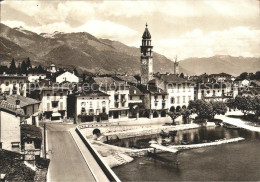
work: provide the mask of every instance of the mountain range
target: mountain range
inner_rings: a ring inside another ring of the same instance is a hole
[[[98,38],[86,32],[69,33],[55,32],[52,34],[43,33],[39,34],[27,30],[21,27],[15,28],[11,28],[1,23],[0,24],[0,64],[9,64],[11,59],[15,58],[18,62],[23,60],[27,57],[30,57],[32,64],[47,66],[53,63],[59,66],[67,68],[76,67],[79,71],[83,71],[105,73],[120,73],[139,74],[140,66],[140,48],[132,47],[126,45],[121,42]],[[259,70],[260,66],[260,58],[250,58],[226,56],[219,55],[207,58],[188,58],[179,62],[181,72],[189,74],[216,73],[224,72],[237,75],[244,71],[249,72],[254,72]],[[159,72],[163,73],[168,72],[173,72],[173,62],[157,52],[153,54],[154,66],[154,72]]]

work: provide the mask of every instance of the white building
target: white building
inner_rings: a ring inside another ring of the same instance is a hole
[[[238,91],[237,87],[232,84],[228,82],[217,82],[215,83],[202,83],[197,85],[196,92],[196,99],[202,99],[208,101],[226,101],[227,99],[236,97],[238,95]]]
[[[28,75],[28,79],[30,83],[39,82],[39,80],[45,79],[47,75],[47,73],[45,72],[39,72],[36,70],[34,71],[29,71]]]
[[[26,93],[28,78],[27,76],[15,75],[11,75],[3,74],[5,75],[0,75],[0,93],[5,93],[7,95],[17,94],[19,95],[26,96]]]
[[[188,105],[190,100],[194,100],[194,83],[188,80],[179,77],[173,74],[162,74],[160,75],[156,75],[155,78],[157,86],[161,88],[166,92],[168,93],[168,97],[167,101],[169,110],[173,112],[176,110],[178,111],[182,108],[186,108]]]
[[[20,108],[24,111],[25,119],[25,123],[28,124],[37,126],[39,125],[38,120],[38,113],[39,109],[40,101],[27,97],[22,96],[18,95],[8,95],[10,96],[6,96],[6,101],[11,104],[14,105],[15,105],[17,100],[21,101],[20,102]]]
[[[89,83],[92,84],[96,84],[99,88],[99,90],[109,95],[109,119],[114,119],[127,118],[129,113],[128,99],[129,97],[129,85],[124,81],[110,77],[93,77],[91,82]]]
[[[21,137],[20,126],[24,116],[23,110],[19,109],[16,105],[13,105],[9,103],[5,100],[0,100],[0,149],[2,149],[20,152],[21,142]]]
[[[43,115],[43,117],[49,120],[58,120],[63,119],[68,116],[67,115],[67,103],[68,87],[65,87],[52,85],[50,86],[46,86],[39,88],[35,89],[31,94],[31,98],[32,97],[40,101],[41,101],[39,108],[39,112]]]
[[[75,75],[74,74],[67,71],[63,73],[62,73],[57,76],[56,77],[56,82],[58,83],[67,82],[74,83],[78,83],[79,81],[79,77]]]
[[[85,122],[89,122],[96,121],[98,122],[106,120],[105,121],[109,120],[108,119],[109,109],[109,95],[100,91],[84,91],[86,92],[82,92],[74,94],[68,96],[68,105],[67,109],[68,117],[73,117],[78,121]]]

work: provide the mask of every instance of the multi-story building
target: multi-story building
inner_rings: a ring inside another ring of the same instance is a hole
[[[139,113],[145,109],[144,104],[144,96],[145,94],[139,89],[135,86],[134,85],[130,85],[129,90],[129,96],[128,100],[129,108],[129,117],[132,118],[139,118]]]
[[[5,99],[1,98],[0,99],[0,149],[10,150],[20,152],[21,146],[21,137],[20,126],[22,122],[24,117],[24,113],[22,109],[19,108],[19,101],[17,101],[15,105],[8,103]]]
[[[30,96],[31,97],[40,101],[41,101],[39,108],[39,112],[41,113],[44,118],[51,120],[59,120],[65,118],[67,115],[67,97],[69,88],[63,86],[52,84],[53,85],[49,85],[45,84],[47,85],[40,86],[40,84],[38,88],[35,88],[31,91]]]
[[[186,108],[188,105],[190,100],[194,100],[194,86],[195,84],[193,82],[177,76],[174,74],[159,74],[154,76],[155,80],[155,84],[166,92],[168,93],[168,98],[167,100],[169,111],[175,112],[173,111],[178,111],[182,108]]]
[[[19,95],[26,96],[26,93],[28,78],[27,76],[17,75],[11,75],[3,74],[5,75],[0,75],[0,93],[5,93],[7,95],[17,94]]]
[[[59,70],[57,66],[53,64],[52,64],[47,68],[47,72],[49,72],[53,74],[54,73],[58,72]]]
[[[218,82],[214,83],[201,83],[197,84],[196,91],[196,99],[202,99],[208,101],[226,101],[227,99],[236,97],[238,94],[238,89],[235,85],[228,82]]]
[[[20,104],[20,108],[24,111],[25,119],[25,123],[28,124],[34,125],[38,126],[38,113],[39,109],[40,101],[31,98],[18,95],[8,95],[10,96],[6,96],[5,98],[7,102],[13,105],[16,105],[16,101],[19,100]]]
[[[96,122],[102,121],[106,121],[108,120],[109,108],[109,95],[98,90],[94,91],[90,90],[88,91],[84,91],[69,95],[68,98],[68,105],[67,109],[68,117],[74,117],[76,121],[85,122],[98,121]]]
[[[127,118],[128,116],[129,108],[128,104],[129,92],[129,85],[124,81],[122,81],[118,79],[110,77],[93,77],[90,81],[90,85],[91,87],[96,86],[101,91],[109,95],[109,119],[114,119]]]
[[[168,109],[168,103],[167,105],[168,96],[167,92],[163,91],[161,88],[157,87],[154,85],[138,85],[138,87],[143,94],[144,92],[144,97],[143,101],[144,109],[139,112],[140,117],[152,118],[165,117]]]
[[[28,79],[30,83],[36,82],[40,82],[38,81],[45,79],[47,75],[47,72],[43,70],[41,71],[40,71],[36,69],[32,69],[28,71]]]

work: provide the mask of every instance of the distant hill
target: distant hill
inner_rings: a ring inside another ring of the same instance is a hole
[[[47,66],[53,63],[59,66],[66,67],[75,67],[82,71],[106,73],[119,73],[140,74],[140,49],[135,47],[128,46],[120,42],[107,39],[103,39],[97,38],[87,32],[71,33],[54,32],[53,34],[49,34],[45,33],[39,34],[26,30],[22,27],[12,28],[0,23],[0,64],[9,64],[11,59],[14,58],[19,61],[23,60],[27,57],[31,58],[33,64]],[[251,72],[259,71],[260,65],[260,58],[250,58],[226,56],[216,56],[208,58],[190,58],[180,61],[180,71],[192,75],[206,73],[217,73],[224,72],[237,75],[244,71]],[[173,73],[173,62],[162,55],[154,52],[154,72],[159,72],[163,73],[168,72]]]
[[[130,73],[138,74],[140,69],[140,49],[138,48],[126,46],[125,44],[119,42],[106,39],[99,39],[85,32],[73,33],[69,33],[55,32],[52,34],[41,33],[40,35],[26,30],[21,27],[17,28],[11,28],[3,24],[0,24],[0,42],[1,40],[0,48],[2,48],[0,54],[1,58],[1,62],[9,62],[13,56],[17,60],[21,60],[29,56],[36,65],[40,63],[46,66],[51,63],[62,66],[74,66],[79,69],[93,72],[110,73]],[[173,72],[173,62],[168,59],[164,56],[154,52],[154,72]]]
[[[185,59],[181,61],[180,62],[181,67],[185,68],[188,72],[192,72],[198,75],[205,73],[205,72],[209,74],[225,72],[235,76],[238,75],[243,72],[253,72],[260,71],[260,58],[235,57],[234,57],[227,55],[216,55],[216,56],[204,58],[191,58]]]

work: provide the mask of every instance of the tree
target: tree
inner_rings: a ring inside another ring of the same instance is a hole
[[[169,115],[171,117],[172,121],[172,125],[176,125],[175,120],[177,118],[180,116],[181,116],[181,112],[168,112],[167,115]]]
[[[40,64],[37,68],[37,71],[42,73],[43,71],[44,73],[44,70],[42,66]]]
[[[229,107],[231,109],[235,109],[236,108],[235,99],[233,98],[229,98],[231,99],[228,99],[226,104],[228,108]]]
[[[242,72],[244,73],[241,73],[239,77],[243,80],[248,78],[248,73],[246,72]]]
[[[27,65],[24,60],[23,62],[22,60],[21,69],[21,73],[23,74],[27,74]]]
[[[17,68],[17,74],[21,74],[22,73],[21,70],[21,65],[20,62]]]
[[[184,78],[184,74],[182,72],[179,77]]]
[[[212,104],[205,102],[207,101],[201,100],[196,100],[194,101],[190,101],[189,104],[188,108],[191,109],[197,114],[198,118],[203,119],[210,119],[212,115],[213,111],[213,107]]]
[[[184,107],[181,111],[181,115],[182,115],[185,122],[187,122],[190,118],[189,119],[190,116],[193,112],[193,110],[185,108]]]
[[[26,61],[26,64],[27,70],[32,68],[31,62],[29,56]]]
[[[245,116],[250,110],[250,107],[252,107],[251,104],[252,104],[249,98],[250,97],[241,96],[237,96],[235,99],[235,104],[237,109],[241,110],[241,112],[243,112]]]
[[[74,75],[78,76],[78,72],[76,68],[75,67],[73,71]]]
[[[213,112],[212,110],[211,117],[213,120],[215,116],[216,115],[218,114],[219,116],[220,114],[225,115],[226,111],[227,113],[227,108],[225,103],[218,101],[214,102],[210,102],[210,103],[212,106]]]
[[[260,71],[257,71],[255,74],[255,79],[260,80]]]
[[[10,74],[15,74],[17,71],[16,64],[15,66],[15,61],[13,58],[10,64],[9,71]]]

